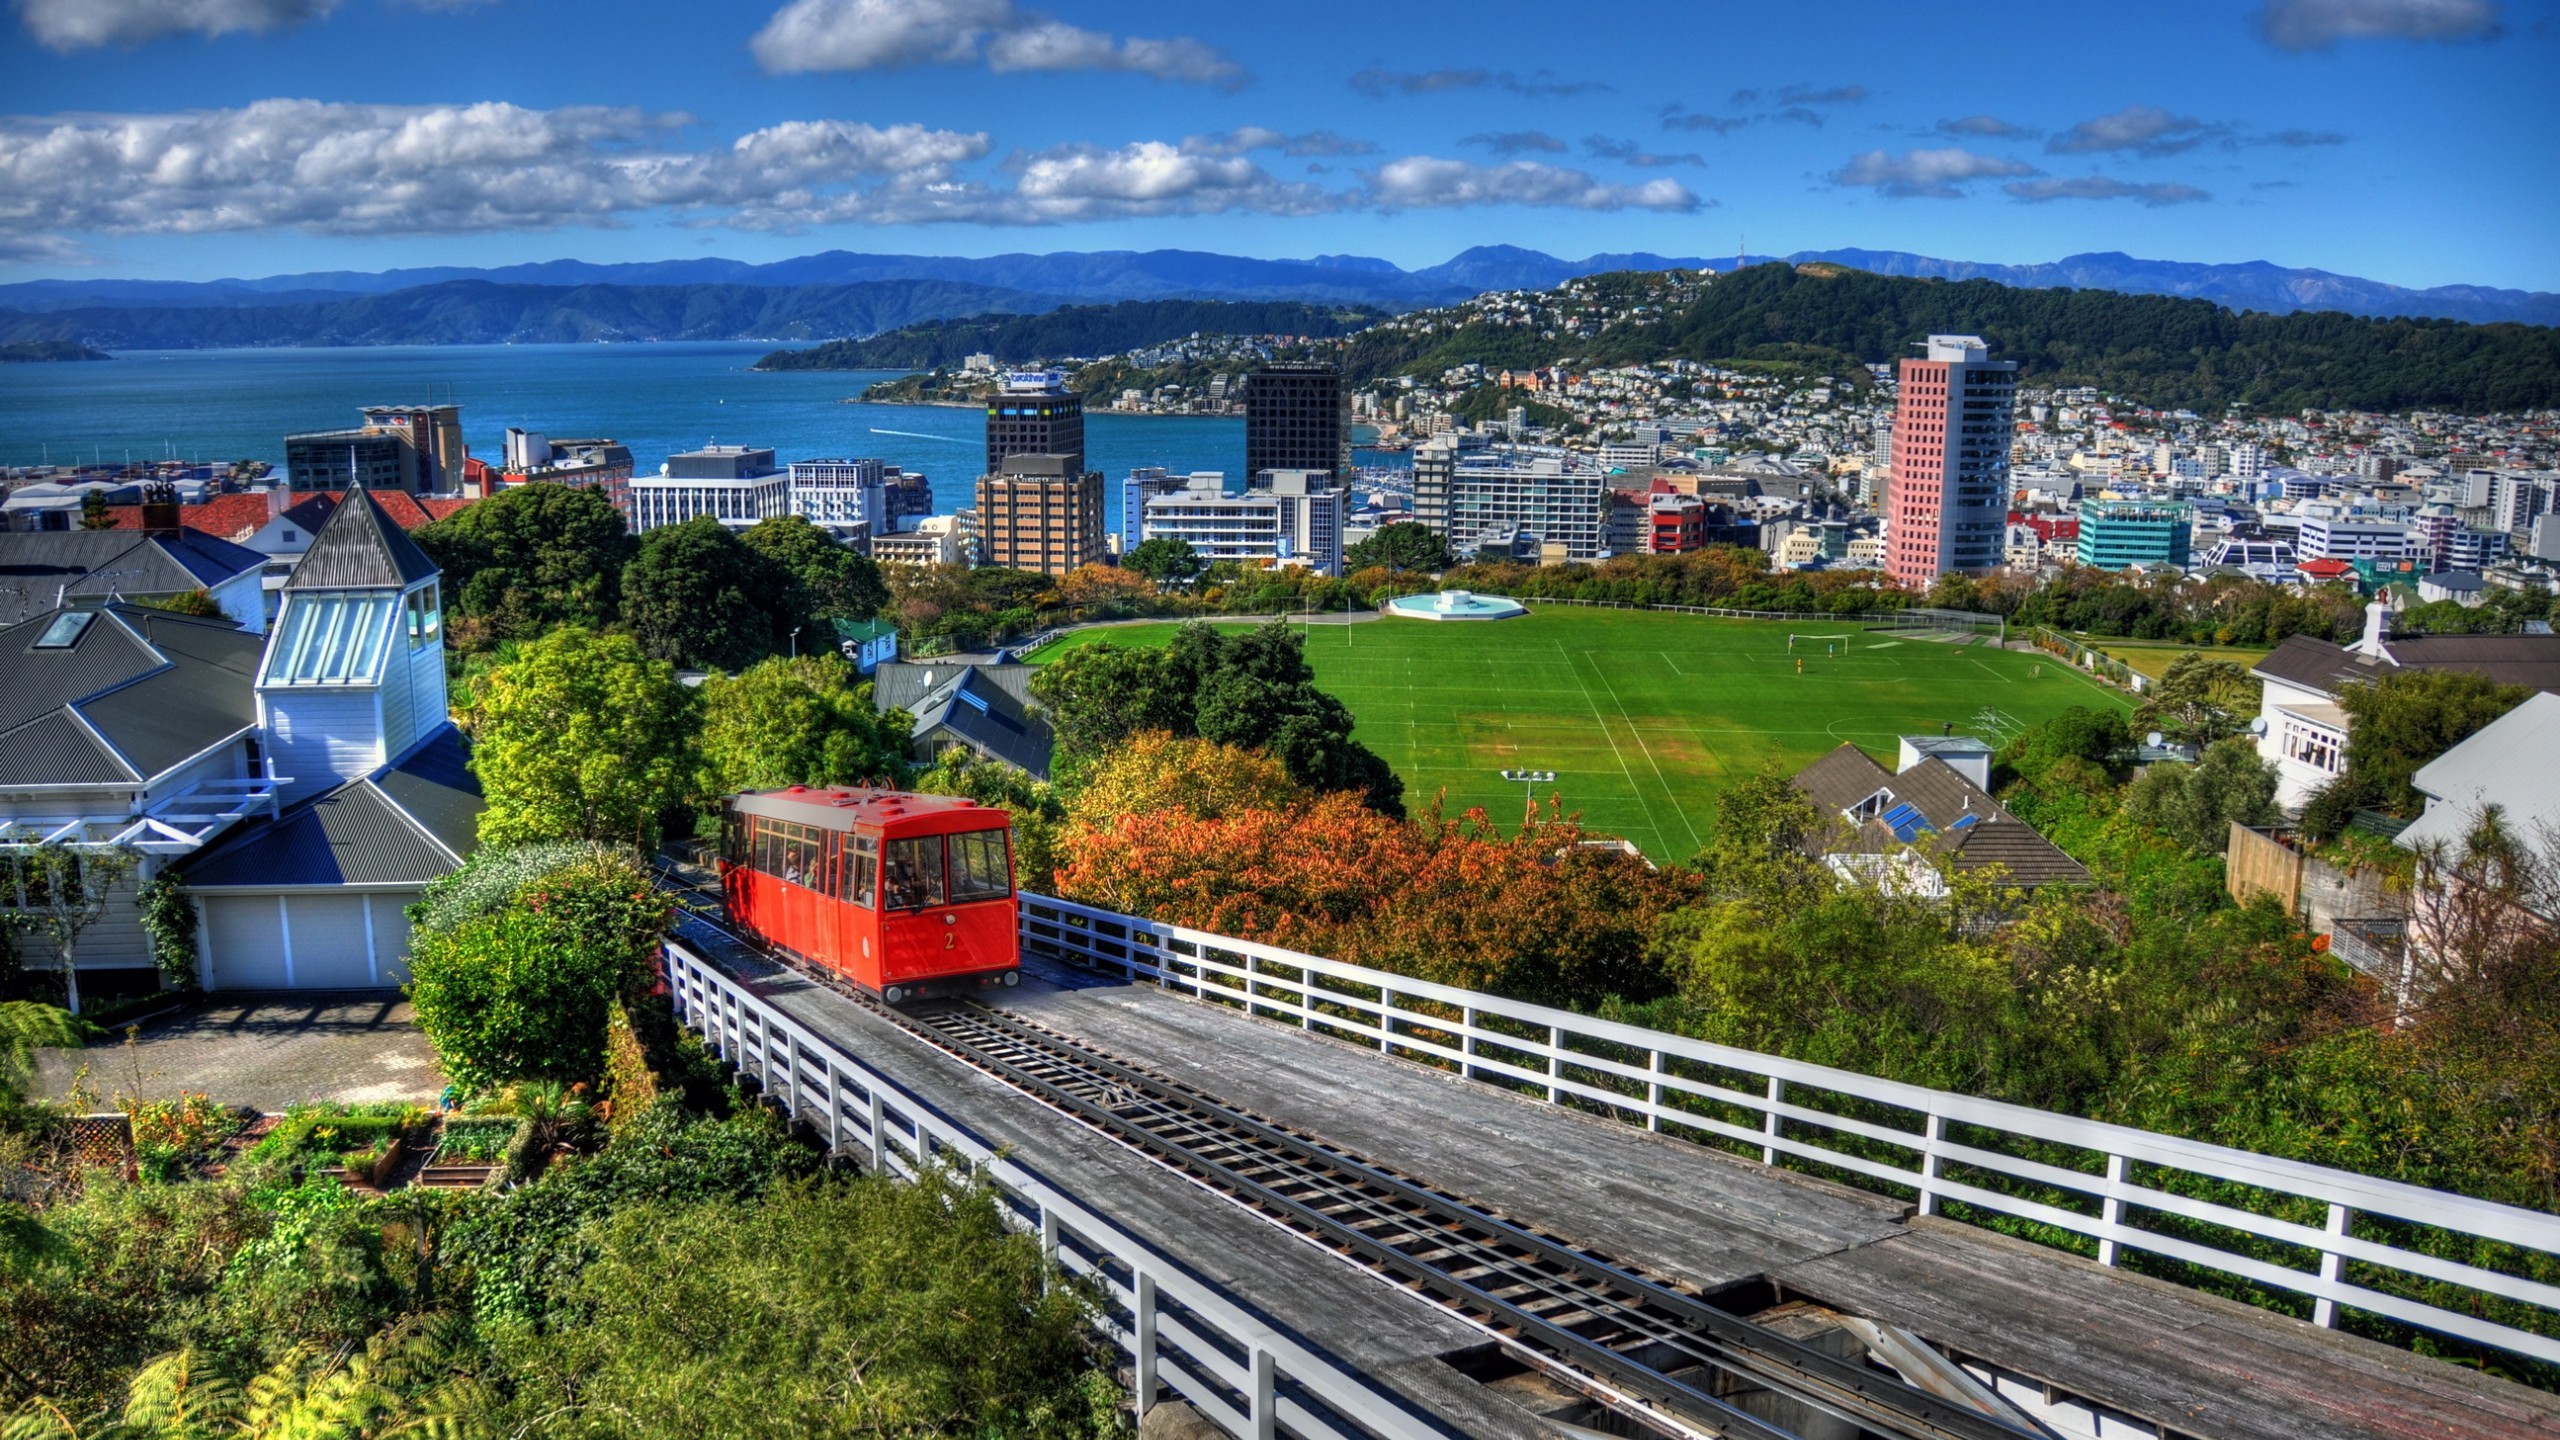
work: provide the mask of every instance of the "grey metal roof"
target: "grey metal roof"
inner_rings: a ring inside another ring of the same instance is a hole
[[[2252,673],[2334,697],[2346,684],[2379,678],[2395,669],[2454,670],[2476,673],[2502,684],[2521,684],[2540,691],[2560,693],[2560,637],[2528,634],[2393,637],[2383,642],[2384,656],[2375,657],[2308,636],[2290,636],[2253,668]]]
[[[1027,699],[1029,665],[884,665],[875,679],[875,703],[880,710],[903,709],[914,717],[917,751],[927,756],[954,742],[983,755],[1014,765],[1039,778],[1047,778],[1053,740],[1051,728]]]
[[[129,604],[106,605],[68,648],[46,649],[35,646],[53,619],[52,612],[0,629],[0,785],[136,782],[150,777],[255,723],[252,675],[264,641],[226,621],[188,617]]]
[[[458,730],[448,724],[406,755],[373,776],[371,782],[455,856],[469,857],[477,843],[477,819],[486,805],[477,779],[469,768],[469,743]]]
[[[2051,883],[2087,883],[2089,871],[1955,769],[1933,755],[1898,773],[1887,770],[1852,744],[1845,743],[1796,774],[1792,782],[1830,816],[1850,811],[1882,790],[1890,790],[1894,803],[1915,808],[1932,833],[1929,842],[1960,872],[1999,866],[2006,882],[2028,888]],[[1828,848],[1850,853],[1891,853],[1905,844],[1881,820],[1868,820],[1850,837],[1836,839]]]
[[[417,798],[420,783],[439,793],[428,796],[420,807],[435,814],[433,825],[451,831],[467,813],[475,826],[481,797],[467,770],[439,758],[411,767],[417,756],[447,746],[460,748],[460,736],[449,728],[409,758],[297,805],[276,819],[248,822],[181,865],[185,884],[192,889],[369,884],[423,884],[457,869],[454,853],[469,855],[469,842],[450,853],[427,818],[408,809],[382,781],[394,773],[410,777],[397,785],[402,795]],[[469,786],[467,795],[453,794],[445,782],[457,778]]]
[[[1003,664],[961,661],[890,661],[878,666],[873,677],[876,705],[883,710],[898,708],[914,713],[926,696],[953,683],[963,669],[974,669],[982,678],[993,682],[1025,707],[1035,706],[1028,686],[1038,667],[1020,663]]]
[[[265,557],[246,547],[190,531],[175,537],[159,537],[129,530],[0,533],[0,624],[9,624],[55,609],[61,598],[176,594],[200,588],[211,589],[263,565]]]
[[[436,566],[399,526],[387,519],[361,487],[348,491],[345,499],[332,511],[285,582],[285,589],[401,588],[439,573]]]

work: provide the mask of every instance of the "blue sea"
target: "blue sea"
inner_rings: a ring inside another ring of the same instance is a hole
[[[472,453],[495,460],[509,426],[560,437],[609,437],[629,447],[640,473],[653,473],[669,453],[712,443],[773,447],[781,460],[868,456],[930,475],[939,511],[968,504],[983,460],[983,416],[973,408],[844,403],[891,372],[755,372],[750,367],[775,346],[759,343],[658,343],[594,345],[317,348],[119,352],[110,362],[0,364],[0,466],[174,456],[192,460],[281,459],[285,433],[353,425],[362,404],[458,403]],[[1244,426],[1231,418],[1093,415],[1087,421],[1088,463],[1109,477],[1108,504],[1116,528],[1120,478],[1135,466],[1224,471],[1241,483]],[[1396,459],[1362,453],[1362,462]]]

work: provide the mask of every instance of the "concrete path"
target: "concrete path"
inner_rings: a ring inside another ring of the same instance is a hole
[[[405,999],[388,991],[209,997],[188,1008],[142,1025],[129,1044],[122,1028],[75,1052],[43,1052],[35,1089],[44,1098],[64,1099],[77,1082],[103,1106],[124,1095],[157,1100],[197,1091],[221,1103],[274,1112],[308,1101],[433,1101],[446,1083]]]

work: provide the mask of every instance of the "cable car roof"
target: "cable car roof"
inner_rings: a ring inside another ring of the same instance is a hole
[[[877,828],[894,832],[933,834],[1008,827],[1011,819],[1006,811],[964,798],[866,787],[794,787],[788,789],[738,794],[728,802],[737,813],[787,820],[828,829]]]

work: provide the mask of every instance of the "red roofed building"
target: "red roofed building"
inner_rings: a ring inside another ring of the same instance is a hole
[[[2348,561],[2329,558],[2320,558],[2300,562],[2296,570],[2311,584],[2320,584],[2343,580],[2352,580],[2355,575],[2354,566]]]
[[[282,584],[347,491],[292,491],[277,489],[222,495],[200,505],[181,507],[180,522],[186,529],[248,547],[267,557],[264,574],[268,618],[272,620]],[[367,491],[376,511],[404,532],[412,532],[474,503],[469,499],[417,496],[397,490]],[[109,514],[117,529],[141,529],[141,506],[110,506]]]

